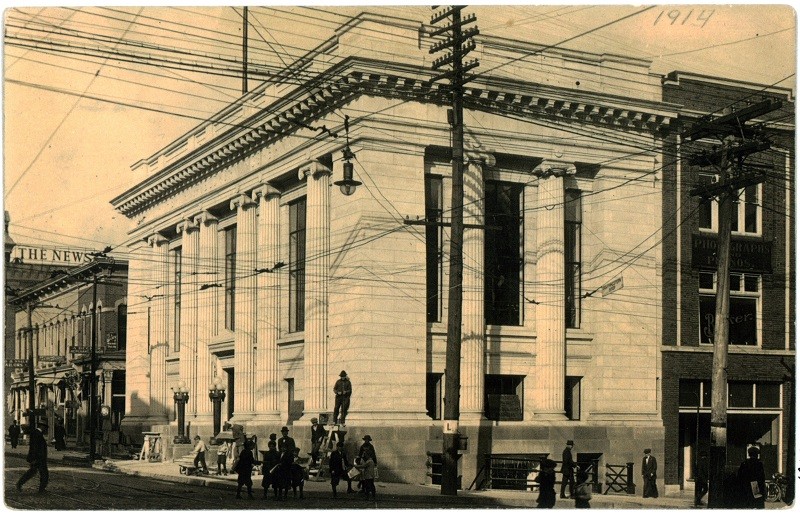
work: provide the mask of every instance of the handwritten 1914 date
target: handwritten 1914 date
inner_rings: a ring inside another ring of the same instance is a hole
[[[660,22],[672,25],[678,24],[683,25],[698,26],[702,29],[713,15],[715,11],[706,9],[700,10],[691,9],[687,11],[679,9],[674,9],[666,10],[660,12],[654,22],[654,26]]]

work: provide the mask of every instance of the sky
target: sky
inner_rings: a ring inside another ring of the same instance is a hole
[[[223,76],[202,66],[218,67],[241,58],[242,7],[201,7],[189,6],[87,7],[11,7],[4,10],[3,73],[3,205],[11,215],[10,234],[18,244],[93,249],[122,245],[133,222],[113,210],[109,200],[146,178],[133,172],[130,165],[147,158],[241,95],[241,78]],[[481,33],[551,45],[591,31],[562,45],[566,48],[642,58],[652,61],[651,72],[662,74],[677,70],[796,89],[796,13],[788,6],[758,4],[742,5],[656,5],[646,10],[640,5],[557,4],[532,6],[520,5],[472,5]],[[364,9],[428,23],[432,12],[428,5],[397,7],[332,6],[330,1],[323,7],[249,6],[249,55],[253,68],[275,71],[330,37],[334,28]],[[153,59],[165,58],[157,67],[140,63],[143,53]],[[610,23],[638,12],[620,22]]]

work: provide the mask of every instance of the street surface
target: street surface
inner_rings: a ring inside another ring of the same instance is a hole
[[[81,467],[65,466],[58,460],[50,460],[50,482],[45,493],[38,494],[38,474],[23,486],[22,493],[15,490],[16,481],[28,468],[22,455],[6,453],[4,496],[7,508],[30,510],[76,510],[179,509],[205,510],[216,509],[304,509],[312,508],[331,509],[376,508],[440,508],[446,503],[431,490],[431,495],[401,494],[402,485],[378,485],[378,501],[368,502],[356,494],[348,495],[340,492],[338,499],[333,499],[328,482],[306,483],[304,499],[293,499],[290,491],[288,501],[276,501],[271,498],[264,500],[259,477],[254,477],[254,499],[235,499],[235,483],[231,484],[229,489],[204,487]],[[449,507],[472,508],[494,508],[511,506],[495,499],[449,498],[445,501]]]

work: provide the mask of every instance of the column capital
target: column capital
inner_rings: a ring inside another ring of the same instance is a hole
[[[465,149],[463,156],[463,160],[465,164],[478,164],[490,168],[496,166],[496,159],[494,154],[488,152],[476,150],[469,150]]]
[[[317,178],[322,175],[331,175],[332,171],[317,160],[313,160],[307,164],[300,167],[298,175],[299,180],[305,180],[308,176],[313,176],[313,178]]]
[[[182,233],[187,234],[192,231],[199,230],[198,224],[189,217],[186,217],[180,222],[176,226],[176,230],[179,234]]]
[[[217,222],[218,218],[216,217],[208,211],[204,210],[193,218],[195,224],[199,226],[206,226],[213,222]]]
[[[281,197],[281,192],[273,186],[267,183],[260,185],[253,190],[251,194],[253,200],[257,202],[262,197],[266,200],[277,197]]]
[[[239,194],[230,201],[230,209],[236,209],[240,208],[245,209],[256,206],[256,203],[248,196],[244,194]]]
[[[541,179],[553,176],[556,177],[561,177],[576,175],[576,168],[574,164],[569,162],[550,160],[545,160],[532,170],[533,175]]]
[[[154,233],[146,238],[147,244],[151,246],[159,246],[168,243],[168,239],[159,233]]]

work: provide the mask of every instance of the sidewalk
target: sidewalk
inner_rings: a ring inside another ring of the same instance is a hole
[[[429,497],[434,503],[437,498],[449,507],[469,507],[471,498],[477,508],[492,505],[499,507],[528,508],[535,507],[537,494],[532,492],[506,490],[460,491],[456,499],[450,498],[444,499],[440,495],[438,486],[420,485],[377,482],[378,495],[401,499],[406,496]],[[94,468],[132,475],[155,478],[172,482],[227,490],[233,493],[236,488],[236,475],[218,476],[213,473],[206,476],[188,476],[180,474],[178,465],[171,462],[152,463],[135,460],[99,460],[94,463]],[[655,499],[624,495],[609,495],[595,494],[591,502],[592,508],[618,509],[693,509],[693,497],[689,494],[677,497],[662,497]],[[306,481],[305,492],[329,492],[330,484],[326,481]],[[574,501],[558,499],[556,508],[565,509],[574,508]],[[258,479],[254,478],[254,489],[260,492],[260,475]]]

